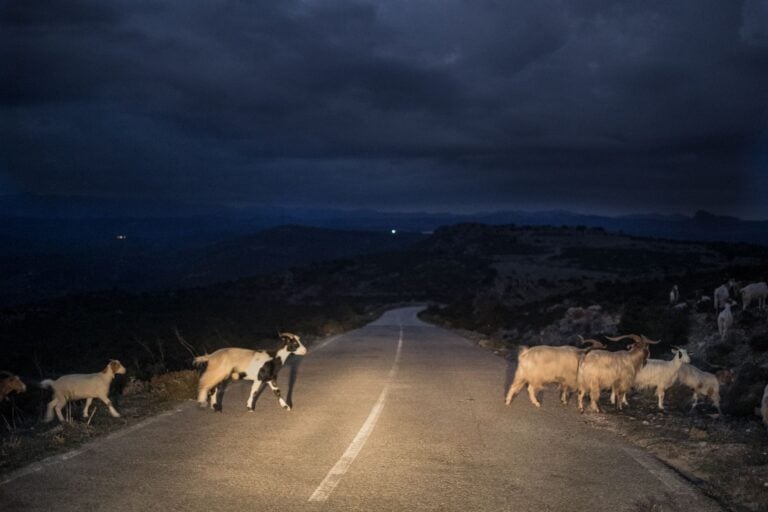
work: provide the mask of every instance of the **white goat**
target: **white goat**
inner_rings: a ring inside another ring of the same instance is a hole
[[[527,383],[529,399],[536,408],[542,406],[535,395],[546,385],[556,383],[560,386],[562,403],[567,404],[570,391],[576,389],[576,377],[580,358],[592,349],[605,348],[603,344],[595,340],[585,340],[580,336],[581,344],[590,344],[590,347],[581,349],[571,346],[543,346],[530,347],[522,346],[518,355],[518,364],[513,382],[507,394],[505,402],[508,406]]]
[[[768,297],[768,284],[765,282],[759,282],[757,283],[752,283],[741,289],[742,303],[742,311],[746,310],[746,309],[753,300],[757,300],[758,304],[758,310],[763,311],[766,306],[766,297]]]
[[[730,298],[729,288],[733,282],[731,279],[728,284],[724,284],[715,289],[713,293],[713,303],[715,311],[719,311],[720,309]]]
[[[683,364],[690,363],[690,358],[685,349],[673,349],[672,351],[675,357],[670,361],[655,359],[648,359],[645,365],[638,372],[635,378],[634,389],[651,389],[655,388],[658,399],[658,408],[663,411],[664,409],[664,399],[666,390],[670,388],[677,382],[680,369]]]
[[[114,417],[119,417],[120,415],[109,400],[108,395],[110,385],[116,374],[125,374],[126,370],[118,360],[110,360],[109,364],[101,372],[90,374],[75,374],[65,375],[55,380],[46,379],[39,384],[43,388],[51,388],[53,392],[53,399],[48,403],[44,422],[50,422],[53,418],[54,409],[59,420],[63,422],[62,408],[69,401],[87,399],[83,413],[83,417],[88,417],[88,411],[93,399],[98,397],[109,409],[110,414]]]
[[[732,304],[730,301],[727,301],[724,306],[723,310],[719,314],[717,318],[717,322],[718,330],[721,339],[724,339],[727,332],[733,324],[734,320],[733,315],[731,310]]]
[[[700,394],[711,399],[720,414],[720,394],[719,392],[720,384],[726,384],[732,381],[732,373],[728,370],[721,370],[714,374],[703,371],[690,364],[685,364],[681,366],[678,375],[678,382],[683,385],[688,387],[693,390],[693,402],[690,410],[693,411],[698,403],[698,395]]]
[[[625,335],[608,339],[614,341],[626,338],[634,339],[634,343],[629,346],[627,351],[614,352],[604,351],[592,351],[584,355],[579,364],[577,374],[578,396],[578,406],[580,412],[584,412],[583,399],[588,392],[590,397],[590,407],[592,411],[599,412],[598,400],[602,389],[611,389],[615,396],[623,398],[632,386],[636,375],[649,356],[648,344],[655,344],[659,341],[652,341],[644,336],[632,335]],[[620,411],[623,407],[623,400],[619,399],[616,406]]]
[[[680,296],[679,291],[678,285],[673,285],[673,286],[669,294],[669,302],[671,306],[672,306],[676,305],[679,301]]]

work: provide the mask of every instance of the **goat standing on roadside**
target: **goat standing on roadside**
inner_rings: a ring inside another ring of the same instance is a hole
[[[675,357],[670,361],[655,359],[648,359],[645,364],[637,373],[633,387],[636,389],[651,389],[655,388],[658,401],[658,408],[663,411],[664,409],[664,399],[666,390],[670,388],[677,382],[680,369],[684,364],[690,363],[690,357],[686,350],[674,348],[672,351]]]
[[[731,382],[733,378],[732,372],[728,370],[719,370],[714,374],[703,371],[690,364],[685,364],[681,366],[678,376],[678,382],[683,385],[693,390],[691,411],[693,411],[698,403],[698,396],[702,395],[710,398],[721,415],[719,389],[721,384],[726,384]]]
[[[680,297],[678,285],[673,285],[673,286],[669,294],[669,300],[670,306],[675,306],[679,301]]]
[[[213,392],[211,398],[211,407],[215,408],[217,404],[218,387],[230,378],[253,380],[253,385],[246,402],[247,410],[253,410],[252,402],[256,393],[265,382],[277,397],[281,407],[287,410],[291,409],[290,405],[282,398],[277,383],[277,375],[280,369],[291,354],[302,355],[307,354],[307,349],[300,341],[299,336],[289,333],[280,333],[280,337],[284,344],[278,351],[256,350],[237,348],[224,348],[207,355],[197,357],[193,360],[195,365],[208,364],[200,379],[198,390],[198,402],[201,407],[205,407],[208,401],[209,392]]]
[[[561,403],[567,404],[569,394],[572,389],[576,389],[576,376],[580,358],[586,353],[594,349],[606,348],[603,344],[595,340],[585,340],[580,336],[581,343],[591,345],[587,348],[580,349],[572,346],[548,346],[544,345],[532,347],[522,346],[518,356],[518,364],[513,382],[510,387],[505,400],[506,405],[510,405],[515,396],[527,385],[529,398],[532,404],[537,407],[542,406],[535,395],[547,384],[558,383],[561,389]]]
[[[718,330],[721,339],[724,339],[728,331],[733,324],[734,320],[731,308],[733,304],[729,301],[725,303],[723,310],[719,314],[717,318],[717,322]]]
[[[591,411],[600,412],[598,403],[602,389],[610,389],[617,399],[617,408],[621,410],[625,401],[625,395],[632,387],[636,374],[645,363],[649,355],[648,345],[659,343],[659,341],[652,341],[645,337],[632,334],[607,339],[614,341],[630,337],[634,342],[629,346],[627,351],[614,352],[604,351],[593,351],[584,355],[579,364],[577,376],[578,392],[578,407],[580,412],[584,412],[583,398],[589,392]]]
[[[26,391],[26,386],[18,376],[11,373],[10,372],[0,371],[0,401],[6,399],[10,393],[14,392],[18,393],[22,393]]]
[[[65,375],[55,380],[46,379],[39,384],[43,388],[49,388],[53,390],[53,398],[48,404],[44,421],[49,423],[53,418],[54,410],[59,420],[63,422],[62,408],[69,401],[87,399],[83,413],[83,417],[88,417],[88,410],[94,398],[98,398],[107,406],[112,417],[119,417],[119,414],[108,397],[109,387],[116,374],[125,374],[126,370],[118,360],[110,360],[109,364],[100,372],[91,374],[75,374]]]
[[[742,298],[742,311],[745,311],[746,309],[753,300],[756,300],[758,304],[758,311],[764,310],[766,306],[766,299],[768,296],[768,284],[765,282],[759,282],[757,283],[751,283],[740,290]]]

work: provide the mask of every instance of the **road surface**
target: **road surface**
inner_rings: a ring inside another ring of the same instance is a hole
[[[282,411],[269,391],[261,395],[252,414],[244,409],[248,385],[233,385],[227,390],[222,414],[198,409],[192,404],[49,462],[40,469],[16,472],[0,488],[0,509],[7,511],[209,511],[213,510],[298,511],[522,511],[625,510],[720,510],[717,506],[645,453],[630,447],[615,435],[588,427],[572,405],[563,408],[549,392],[541,410],[536,410],[522,394],[509,408],[502,403],[511,372],[506,361],[476,347],[453,333],[419,322],[416,307],[393,310],[366,327],[323,342],[300,361],[295,370],[291,412]],[[286,368],[279,377],[285,393],[292,373]]]

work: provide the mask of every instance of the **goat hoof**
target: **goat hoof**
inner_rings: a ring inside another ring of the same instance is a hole
[[[287,405],[282,406],[283,409],[287,411],[291,411],[291,406],[290,406],[286,404]]]

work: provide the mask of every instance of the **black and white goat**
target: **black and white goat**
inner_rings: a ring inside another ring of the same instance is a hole
[[[256,350],[237,348],[228,348],[220,349],[210,354],[197,357],[193,360],[195,365],[208,364],[200,379],[198,391],[198,403],[205,408],[210,394],[210,404],[212,408],[216,408],[219,386],[224,384],[230,379],[242,379],[254,381],[246,403],[247,410],[253,410],[253,399],[263,384],[267,383],[277,397],[281,407],[287,410],[291,409],[290,405],[282,398],[277,383],[277,377],[278,373],[290,355],[303,355],[307,353],[307,349],[301,342],[299,336],[291,333],[280,333],[280,337],[284,344],[279,350]]]

